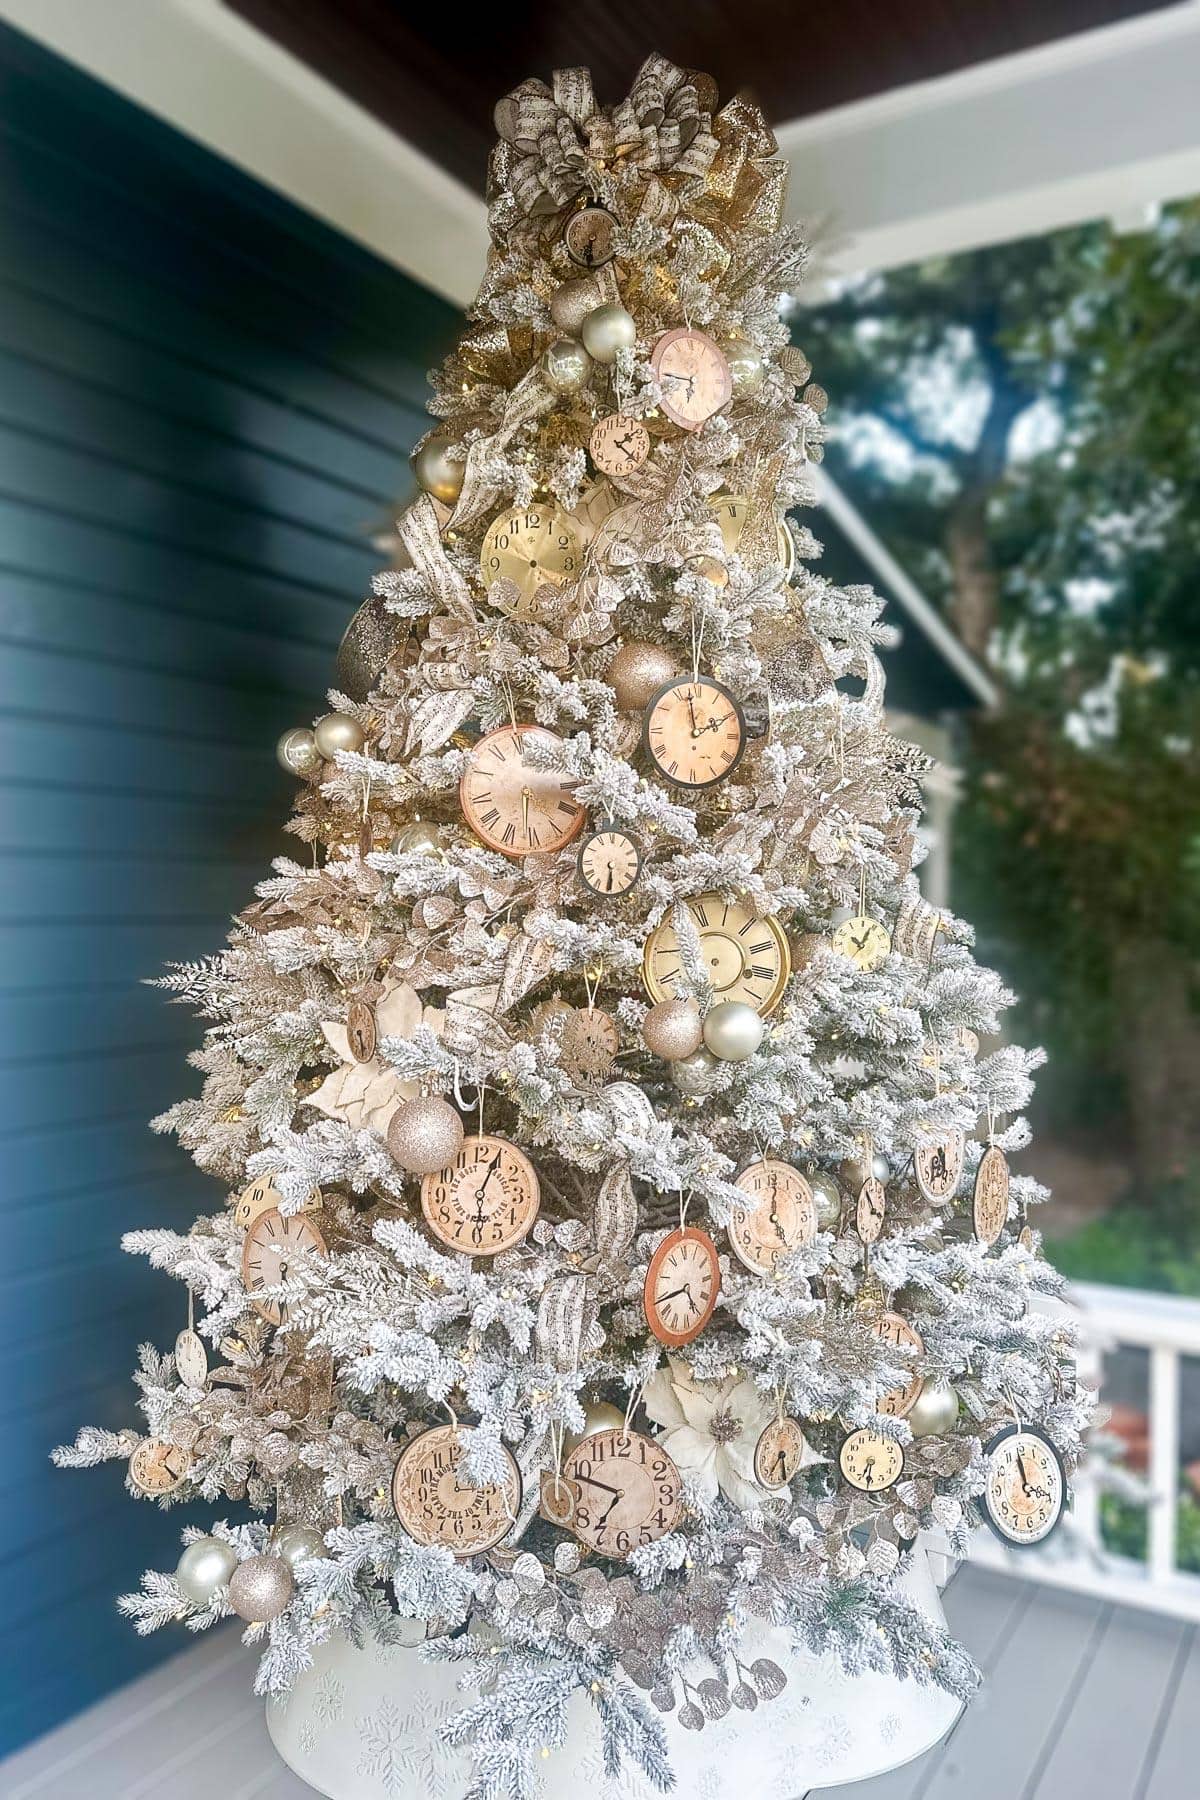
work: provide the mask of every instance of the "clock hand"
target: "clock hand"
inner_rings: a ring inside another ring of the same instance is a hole
[[[582,1476],[576,1477],[583,1485],[590,1485],[614,1496],[614,1500],[621,1497],[623,1490],[594,1478]]]
[[[487,1186],[497,1170],[501,1160],[501,1152],[498,1151],[487,1168],[483,1181],[475,1191],[476,1202],[482,1203]]]
[[[687,697],[687,702],[689,709],[692,729],[691,734],[694,739],[699,735],[693,698],[689,693]]]
[[[526,786],[521,789],[522,809],[522,831],[528,838],[529,828],[529,816],[531,793],[530,787]]]

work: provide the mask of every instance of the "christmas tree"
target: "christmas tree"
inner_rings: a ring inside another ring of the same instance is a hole
[[[923,754],[888,732],[878,649],[890,641],[874,594],[821,579],[813,533],[787,515],[812,500],[807,466],[822,456],[824,395],[780,318],[805,256],[782,217],[786,167],[756,106],[652,56],[619,106],[600,108],[585,70],[525,83],[500,103],[489,185],[491,252],[466,331],[438,374],[395,560],[347,632],[328,714],[280,742],[282,763],[302,781],[289,826],[306,852],[279,860],[219,954],[162,982],[206,1020],[201,1092],[158,1120],[229,1193],[185,1235],[143,1228],[124,1241],[185,1285],[194,1317],[170,1355],[143,1348],[138,1380],[146,1433],[83,1430],[62,1464],[130,1458],[130,1489],[159,1500],[247,1501],[254,1521],[187,1530],[179,1566],[121,1602],[140,1630],[240,1615],[263,1647],[259,1691],[282,1691],[332,1633],[371,1634],[461,1662],[465,1697],[448,1735],[475,1750],[479,1800],[526,1792],[578,1689],[597,1707],[610,1768],[626,1755],[669,1786],[662,1713],[692,1728],[779,1692],[783,1670],[736,1656],[748,1619],[789,1625],[802,1645],[969,1694],[977,1677],[966,1653],[894,1590],[923,1529],[941,1529],[959,1552],[982,1514],[1013,1543],[1037,1543],[1058,1522],[1085,1418],[1063,1336],[1030,1302],[1059,1288],[1024,1217],[1045,1190],[1008,1170],[1039,1056],[994,1038],[1010,994],[972,958],[969,927],[923,900],[914,874]]]

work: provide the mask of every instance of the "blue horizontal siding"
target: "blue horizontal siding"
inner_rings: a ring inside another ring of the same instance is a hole
[[[122,1232],[151,1225],[179,1230],[223,1202],[225,1189],[147,1127],[147,1117],[200,1087],[186,1060],[203,1027],[143,982],[168,963],[210,953],[275,856],[299,848],[282,830],[292,789],[272,756],[279,731],[322,710],[337,642],[378,561],[370,542],[410,488],[406,452],[426,425],[424,373],[454,338],[452,311],[389,268],[11,31],[0,28],[0,900],[0,1225],[0,1414],[10,1449],[0,1468],[0,1568],[9,1598],[0,1635],[0,1755],[189,1641],[170,1631],[142,1641],[117,1617],[112,1600],[148,1567],[174,1563],[182,1523],[212,1516],[208,1507],[163,1511],[125,1496],[120,1467],[70,1474],[52,1470],[47,1452],[89,1420],[114,1428],[137,1423],[131,1374],[141,1340],[168,1347],[187,1315],[181,1288],[119,1249]]]

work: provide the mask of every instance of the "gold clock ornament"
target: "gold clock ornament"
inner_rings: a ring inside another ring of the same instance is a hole
[[[669,330],[657,339],[651,352],[650,360],[655,379],[661,390],[660,411],[672,423],[686,431],[696,431],[728,403],[732,395],[732,377],[728,362],[716,343],[703,332],[684,326]]]
[[[622,898],[633,889],[641,872],[642,856],[638,843],[628,832],[618,827],[609,826],[591,831],[582,841],[577,858],[577,868],[581,884],[590,895],[603,900]]]
[[[275,1208],[260,1212],[249,1228],[243,1245],[242,1278],[250,1303],[263,1319],[274,1326],[286,1326],[290,1320],[287,1301],[260,1297],[259,1290],[275,1286],[287,1279],[290,1262],[298,1256],[328,1254],[323,1235],[311,1218],[304,1213],[284,1215]]]
[[[977,1169],[973,1192],[972,1217],[975,1237],[989,1248],[997,1242],[1007,1221],[1009,1200],[1010,1174],[1005,1154],[998,1146],[990,1145],[984,1152]]]
[[[508,1140],[492,1135],[467,1135],[452,1164],[423,1178],[421,1188],[421,1212],[432,1234],[448,1248],[472,1256],[496,1256],[526,1238],[537,1217],[540,1200],[540,1183],[531,1161]]]
[[[705,789],[729,777],[741,758],[747,742],[746,721],[741,707],[729,688],[709,677],[671,680],[653,696],[648,704],[643,729],[643,745],[655,771],[672,784],[692,789]]]
[[[271,1176],[259,1178],[249,1183],[238,1196],[233,1206],[233,1219],[236,1226],[244,1231],[248,1231],[257,1217],[264,1211],[281,1208],[282,1198]],[[307,1212],[318,1211],[324,1203],[320,1188],[313,1187],[301,1210]]]
[[[886,1210],[886,1191],[882,1182],[872,1175],[862,1185],[859,1192],[856,1209],[856,1223],[859,1237],[866,1246],[877,1242],[883,1228]]]
[[[134,1485],[144,1497],[159,1498],[175,1490],[186,1479],[191,1463],[190,1451],[156,1438],[142,1439],[134,1449],[129,1462],[129,1476]]]
[[[668,1348],[679,1348],[696,1339],[711,1319],[720,1293],[720,1269],[716,1246],[705,1231],[692,1227],[682,1227],[668,1233],[651,1258],[644,1284],[643,1296],[645,1316],[652,1333]]]
[[[1013,1423],[1000,1430],[984,1448],[986,1481],[981,1500],[984,1517],[995,1534],[1005,1543],[1017,1548],[1031,1547],[1045,1541],[1061,1522],[1067,1499],[1067,1477],[1061,1457],[1051,1440],[1038,1428]]]
[[[918,1358],[924,1354],[923,1340],[914,1327],[901,1315],[892,1311],[884,1311],[873,1319],[872,1324],[875,1334],[886,1343],[910,1351]],[[924,1383],[924,1377],[914,1372],[906,1382],[888,1391],[878,1399],[876,1409],[880,1413],[893,1418],[906,1418],[920,1396]]]
[[[743,1265],[754,1273],[772,1274],[781,1254],[813,1241],[817,1230],[815,1200],[808,1182],[797,1168],[775,1157],[763,1157],[748,1165],[737,1175],[735,1185],[747,1196],[746,1203],[734,1207],[728,1229],[729,1244]]]
[[[917,1186],[922,1196],[931,1204],[937,1206],[943,1205],[956,1194],[962,1173],[965,1153],[965,1140],[962,1131],[952,1130],[936,1138],[918,1145],[914,1152],[914,1173]]]
[[[885,960],[891,949],[891,939],[886,927],[879,920],[868,914],[860,913],[841,921],[833,931],[831,941],[833,948],[848,958],[862,971],[872,971]]]
[[[839,1452],[839,1466],[843,1477],[849,1485],[863,1492],[878,1492],[893,1486],[903,1470],[903,1451],[898,1443],[868,1426],[853,1431],[844,1441]]]
[[[516,1521],[523,1493],[519,1466],[505,1446],[498,1446],[505,1463],[504,1480],[475,1488],[459,1478],[458,1473],[465,1451],[456,1425],[432,1427],[406,1445],[395,1466],[392,1482],[392,1503],[403,1529],[421,1546],[449,1549],[457,1558],[468,1558],[496,1546],[508,1533]]]
[[[638,471],[649,455],[650,439],[645,426],[637,419],[619,412],[601,418],[590,433],[589,448],[594,466],[619,486],[634,482]]]
[[[726,555],[738,554],[742,534],[750,508],[749,496],[738,493],[723,493],[711,497],[708,504],[718,520]],[[791,577],[795,563],[795,550],[792,538],[783,523],[779,521],[776,528],[777,557],[783,568],[785,581]]]
[[[560,850],[581,832],[586,816],[564,776],[553,770],[535,767],[527,755],[531,745],[554,750],[563,741],[546,728],[534,725],[505,726],[484,736],[470,753],[460,784],[460,802],[466,822],[481,840],[491,848],[514,858]]]
[[[586,206],[572,214],[567,221],[562,239],[570,257],[579,266],[590,269],[604,266],[613,259],[616,221],[611,213],[599,206]]]
[[[753,1462],[755,1480],[764,1488],[773,1489],[787,1485],[801,1469],[805,1448],[805,1439],[801,1426],[793,1419],[784,1415],[772,1419],[761,1432],[755,1446]]]
[[[790,951],[785,931],[772,915],[758,916],[743,902],[728,900],[718,892],[711,892],[684,903],[699,937],[701,957],[716,999],[746,1002],[765,1017],[773,1011],[785,991],[791,968]],[[688,996],[676,930],[668,917],[659,923],[648,937],[643,956],[643,980],[652,1002]]]
[[[577,579],[583,567],[583,546],[577,525],[570,516],[547,506],[537,505],[505,512],[494,519],[486,532],[480,554],[480,570],[486,588],[500,579],[513,583],[518,597],[507,603],[499,590],[496,605],[510,616],[535,621],[543,619],[546,608],[542,591],[548,587],[558,589]]]
[[[622,1559],[673,1531],[682,1513],[682,1481],[675,1463],[662,1446],[640,1432],[619,1427],[598,1431],[582,1439],[563,1459],[562,1475],[573,1501],[567,1522],[576,1537],[603,1556]]]

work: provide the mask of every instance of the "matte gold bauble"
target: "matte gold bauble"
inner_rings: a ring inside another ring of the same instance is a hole
[[[613,363],[621,350],[633,348],[637,338],[637,326],[632,314],[619,304],[609,303],[594,308],[582,321],[581,332],[584,348],[595,361],[605,365]]]
[[[908,1423],[915,1437],[943,1435],[953,1430],[959,1414],[959,1399],[953,1385],[944,1377],[926,1379],[920,1394],[908,1414]]]
[[[626,1416],[623,1410],[609,1402],[597,1400],[584,1403],[585,1421],[583,1429],[577,1433],[568,1433],[564,1439],[563,1450],[564,1455],[568,1454],[583,1440],[602,1431],[625,1429]]]
[[[585,387],[592,373],[592,359],[583,345],[570,338],[562,338],[551,343],[543,354],[540,367],[547,385],[557,392],[566,394],[576,392]]]
[[[692,998],[675,998],[660,1002],[650,1008],[642,1024],[642,1036],[648,1050],[666,1062],[675,1063],[694,1054],[702,1046],[703,1024],[697,1003]]]
[[[269,1622],[283,1612],[293,1597],[295,1586],[291,1568],[275,1555],[255,1555],[240,1563],[234,1571],[229,1583],[229,1601],[234,1611],[248,1623]]]
[[[704,1045],[719,1060],[735,1062],[746,1060],[760,1047],[765,1027],[763,1019],[754,1007],[740,1001],[726,1001],[713,1006],[705,1016],[703,1026]]]
[[[445,505],[453,505],[460,496],[464,479],[465,463],[451,459],[449,452],[453,440],[434,433],[418,447],[411,458],[414,475],[423,490]]]
[[[441,841],[438,827],[428,820],[417,820],[397,832],[391,842],[390,849],[393,854],[414,854],[432,856],[440,853]]]
[[[316,747],[323,758],[332,759],[338,751],[359,752],[365,741],[365,735],[359,722],[349,715],[335,712],[323,716],[315,725],[313,733]]]
[[[464,1129],[460,1115],[446,1100],[436,1097],[420,1097],[401,1103],[393,1114],[387,1129],[387,1142],[392,1155],[407,1173],[423,1176],[441,1171],[452,1163],[463,1143]]]
[[[720,346],[730,370],[733,393],[741,397],[753,394],[761,388],[765,378],[766,366],[762,354],[754,344],[744,339],[727,340]]]
[[[613,688],[618,709],[623,712],[642,711],[657,691],[668,683],[678,672],[678,665],[671,651],[660,645],[635,640],[624,643],[613,659],[606,676],[607,683]]]
[[[299,777],[305,777],[315,774],[321,769],[323,759],[317,747],[313,732],[307,727],[295,727],[285,732],[278,741],[276,749],[277,760],[286,772]]]

